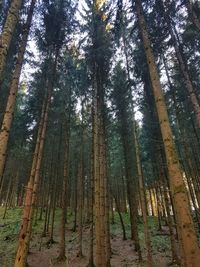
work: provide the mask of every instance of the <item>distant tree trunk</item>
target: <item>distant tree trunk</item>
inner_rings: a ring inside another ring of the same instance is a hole
[[[89,262],[87,267],[94,267],[94,248],[93,244],[94,234],[94,108],[93,104],[95,103],[92,103],[91,113],[92,121],[92,135],[91,154],[90,168],[89,193],[89,210],[90,228],[89,247]]]
[[[83,228],[82,230],[83,226],[83,155],[82,155],[81,156],[80,163],[78,173],[78,187],[77,185],[78,191],[78,251],[77,256],[79,257],[83,257],[82,244],[82,238],[83,232],[82,234]],[[82,150],[82,148],[80,149]],[[81,155],[82,153],[81,151]]]
[[[124,223],[123,218],[121,214],[119,204],[116,197],[114,196],[115,203],[116,205],[116,209],[118,213],[120,220],[120,221],[122,228],[123,236],[123,240],[126,240],[127,239],[126,234],[125,226]]]
[[[61,152],[60,154],[62,139],[62,122],[60,126],[59,142],[57,156],[56,164],[55,169],[55,177],[53,182],[53,186],[52,205],[52,212],[51,225],[50,236],[49,243],[54,243],[53,235],[54,233],[54,222],[56,209],[56,205],[58,190],[58,180],[60,172],[59,173],[60,167],[60,162]]]
[[[7,55],[9,50],[12,37],[17,23],[19,19],[19,12],[22,4],[22,0],[12,0],[11,3],[10,8],[9,8],[5,24],[3,30],[2,34],[0,36],[0,89],[1,91],[1,86],[3,79],[3,74],[6,62]]]
[[[8,204],[9,196],[11,192],[12,181],[13,177],[11,176],[9,181],[9,185],[8,185],[6,197],[5,202],[5,206],[4,211],[3,218],[4,220],[6,215]]]
[[[200,253],[191,214],[190,213],[190,206],[186,189],[184,183],[177,155],[175,146],[173,140],[172,132],[170,127],[168,115],[166,106],[160,82],[158,72],[149,37],[147,30],[146,22],[144,18],[142,7],[141,0],[135,0],[136,8],[136,12],[138,19],[140,32],[141,32],[147,62],[152,85],[153,93],[155,101],[164,145],[165,152],[168,168],[170,183],[170,189],[172,193],[176,215],[178,231],[179,240],[181,245],[181,254],[183,265],[189,267],[198,267],[200,260]]]
[[[64,149],[65,147],[64,153],[64,157],[63,176],[62,197],[62,204],[61,208],[62,208],[61,218],[60,239],[60,247],[58,259],[60,261],[65,261],[66,259],[66,252],[65,235],[66,233],[65,228],[67,213],[67,198],[69,173],[69,149],[70,133],[71,107],[71,90],[70,88],[69,97],[69,103],[67,103],[69,108],[67,109],[68,111],[68,115],[66,109],[66,105],[62,108],[64,108],[64,127],[63,125],[64,131]]]
[[[138,174],[139,187],[141,202],[142,216],[143,214],[144,230],[145,242],[147,253],[147,263],[149,267],[153,267],[152,251],[151,246],[151,242],[149,230],[147,214],[147,208],[145,195],[145,191],[144,178],[143,176],[141,163],[140,156],[140,152],[139,145],[137,137],[137,131],[135,122],[135,118],[134,121],[134,138],[136,153],[137,170]]]
[[[173,227],[173,221],[170,212],[170,202],[169,197],[167,192],[167,188],[164,184],[164,195],[166,204],[167,214],[167,223],[169,228],[170,236],[171,245],[172,257],[172,262],[175,262],[176,264],[180,264],[180,259],[179,259],[177,251],[178,245],[176,245],[176,241],[175,236],[174,229],[177,229]]]

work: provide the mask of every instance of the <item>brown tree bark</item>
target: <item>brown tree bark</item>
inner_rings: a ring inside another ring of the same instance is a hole
[[[32,227],[32,223],[34,211],[34,207],[36,202],[36,198],[38,190],[38,186],[40,179],[40,172],[42,159],[43,155],[44,145],[46,134],[47,125],[52,93],[53,90],[54,80],[57,65],[58,53],[58,49],[55,54],[55,58],[53,59],[52,68],[52,74],[51,79],[48,80],[47,89],[47,97],[44,101],[42,109],[41,118],[38,130],[38,134],[32,164],[31,172],[25,196],[25,206],[24,206],[22,222],[19,237],[17,252],[15,260],[14,267],[25,267],[26,265],[27,256],[30,240]]]
[[[31,174],[26,193],[25,205],[23,213],[23,219],[20,231],[18,246],[15,262],[14,267],[24,267],[26,266],[27,256],[29,245],[31,235],[32,223],[34,208],[36,201],[36,197],[40,175],[40,170],[43,153],[44,144],[48,117],[49,108],[51,100],[51,95],[49,92],[48,98],[45,109],[43,122],[41,130],[41,134],[39,141],[38,151],[36,159],[34,156],[33,160]],[[37,148],[37,143],[36,146],[35,151]],[[40,131],[39,127],[38,132]]]
[[[161,86],[158,72],[148,33],[145,19],[143,13],[142,7],[141,0],[135,0],[136,12],[138,19],[140,32],[142,37],[144,49],[146,57],[147,63],[152,85],[153,93],[156,105],[163,140],[169,175],[170,185],[170,189],[172,193],[176,215],[178,231],[179,240],[181,245],[181,255],[183,266],[192,267],[198,267],[200,260],[200,253],[194,226],[190,212],[190,206],[186,189],[184,183],[180,166],[175,146],[173,140],[173,138],[168,116],[165,102]]]
[[[0,36],[0,89],[1,91],[1,86],[3,79],[3,74],[6,62],[6,60],[12,37],[14,31],[17,23],[19,19],[19,12],[21,7],[22,1],[23,0],[12,0],[11,3],[10,8],[9,8],[5,24],[3,30],[2,34]]]
[[[31,25],[32,18],[36,0],[32,0],[28,14],[27,20],[25,25],[24,28],[22,39],[19,45],[19,47],[17,59],[13,74],[11,79],[11,83],[9,89],[9,94],[3,119],[3,120],[0,132],[0,183],[2,178],[5,166],[7,148],[9,137],[11,125],[12,123],[15,106],[20,76],[24,57],[25,52],[28,38],[29,32]],[[0,70],[0,78],[1,76],[1,68]],[[1,63],[1,59],[0,57],[0,61]]]

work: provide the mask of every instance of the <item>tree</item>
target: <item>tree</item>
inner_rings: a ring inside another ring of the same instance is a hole
[[[12,122],[15,105],[19,83],[19,80],[23,62],[25,51],[29,33],[30,28],[33,14],[35,4],[36,0],[33,0],[31,3],[26,23],[24,27],[23,36],[21,42],[19,46],[18,56],[13,75],[12,74],[11,82],[9,90],[9,94],[6,107],[2,124],[0,134],[0,181],[1,181],[3,174],[3,173],[5,166],[6,156],[7,146],[9,138],[9,134]]]
[[[153,93],[156,105],[163,140],[168,168],[170,183],[170,188],[172,193],[176,215],[178,231],[179,240],[181,245],[181,254],[184,267],[185,266],[198,266],[200,254],[194,227],[192,219],[190,212],[189,202],[180,167],[175,146],[173,140],[171,129],[169,122],[166,106],[164,98],[154,57],[148,33],[147,28],[142,9],[142,5],[140,0],[136,0],[135,3],[136,12],[138,19],[139,27],[141,34],[150,76],[152,85]]]

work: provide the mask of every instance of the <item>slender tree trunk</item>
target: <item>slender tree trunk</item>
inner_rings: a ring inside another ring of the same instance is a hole
[[[139,145],[137,137],[137,132],[135,122],[134,125],[134,138],[136,153],[136,158],[138,175],[139,187],[140,191],[141,205],[142,212],[144,225],[144,229],[145,243],[147,251],[147,263],[149,267],[152,267],[153,265],[152,253],[151,246],[151,242],[149,230],[147,214],[147,208],[145,194],[144,178],[143,176],[141,163],[140,156],[140,152]]]
[[[109,266],[110,256],[108,240],[109,239],[108,232],[108,213],[106,209],[108,208],[106,199],[107,195],[107,184],[106,169],[105,146],[105,140],[104,117],[103,111],[104,103],[103,89],[101,86],[98,75],[95,69],[94,76],[94,80],[93,82],[95,95],[94,102],[94,189],[95,217],[95,227],[96,249],[96,267],[104,267]]]
[[[91,110],[92,122],[92,136],[91,159],[90,164],[91,164],[90,168],[90,172],[89,191],[89,208],[90,230],[90,238],[89,243],[90,241],[89,248],[89,260],[88,267],[94,267],[94,247],[93,243],[94,235],[94,105],[93,107],[94,103],[93,101]]]
[[[123,218],[120,211],[120,207],[116,197],[114,196],[113,196],[115,201],[117,212],[119,216],[121,225],[122,227],[123,236],[123,240],[124,240],[128,239],[126,237],[126,232],[124,223]]]
[[[169,175],[170,183],[170,189],[172,193],[176,215],[178,231],[178,234],[181,246],[181,255],[184,266],[191,267],[198,267],[200,260],[200,253],[194,226],[190,212],[190,206],[186,189],[184,183],[180,166],[175,146],[173,140],[172,132],[170,126],[165,102],[159,78],[158,72],[149,37],[147,30],[146,23],[143,13],[142,8],[141,0],[135,0],[136,7],[136,11],[139,23],[139,27],[142,37],[147,62],[152,85],[153,92],[161,130],[165,151]]]
[[[60,247],[58,259],[60,261],[65,261],[66,259],[66,252],[65,235],[66,233],[65,228],[67,213],[67,198],[69,173],[69,150],[70,130],[70,121],[71,117],[70,113],[71,109],[71,91],[70,89],[69,96],[69,104],[68,115],[66,114],[66,110],[64,111],[64,130],[65,128],[64,134],[65,132],[64,145],[65,149],[64,156],[63,176],[63,180],[62,199],[62,208],[61,221],[60,240]],[[65,110],[67,106],[64,106]]]
[[[78,252],[77,256],[79,257],[83,257],[82,244],[82,238],[83,232],[82,234],[83,228],[83,208],[83,159],[83,155],[81,155],[80,163],[78,173],[78,208],[78,240],[79,238],[78,245]]]
[[[5,201],[5,206],[4,211],[3,218],[4,220],[6,215],[8,204],[9,196],[11,192],[12,181],[13,177],[11,176],[10,178],[8,187]]]

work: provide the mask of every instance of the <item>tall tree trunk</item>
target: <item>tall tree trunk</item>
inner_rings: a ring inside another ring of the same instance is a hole
[[[194,226],[190,212],[190,206],[187,193],[183,179],[181,170],[175,146],[173,140],[172,132],[170,126],[165,102],[160,82],[157,68],[149,37],[147,30],[146,22],[144,18],[142,7],[141,0],[135,0],[137,17],[138,17],[139,27],[141,33],[148,67],[152,85],[153,93],[156,105],[164,146],[168,169],[170,182],[170,189],[172,193],[176,215],[178,231],[179,240],[181,245],[181,255],[183,263],[183,266],[192,267],[198,267],[200,260],[200,253]]]
[[[95,96],[94,101],[94,187],[95,219],[95,227],[96,249],[96,267],[104,267],[109,266],[110,256],[109,257],[107,238],[108,231],[107,218],[108,214],[106,209],[107,207],[106,200],[107,194],[106,190],[107,190],[106,164],[105,153],[105,141],[104,116],[103,111],[104,103],[103,88],[101,88],[100,80],[98,76],[96,69],[94,75],[94,79],[93,83]]]
[[[11,84],[9,88],[9,94],[3,119],[3,120],[0,132],[0,181],[1,181],[3,174],[5,165],[7,148],[9,137],[11,125],[12,123],[16,100],[19,82],[23,61],[27,43],[30,28],[35,4],[36,0],[32,0],[24,30],[21,42],[20,42],[18,54],[16,63],[13,74],[11,80]],[[19,0],[17,1],[20,2]],[[1,58],[0,61],[1,63]]]
[[[53,88],[56,69],[59,50],[57,50],[55,54],[54,62],[52,64],[52,70],[51,68],[52,74],[51,79],[49,79],[47,86],[47,99],[44,99],[44,101],[42,109],[41,118],[38,130],[38,134],[33,158],[31,172],[30,177],[26,191],[25,200],[25,204],[23,212],[22,223],[20,231],[17,252],[14,267],[26,267],[27,256],[30,240],[32,227],[32,223],[34,208],[36,201],[36,197],[38,189],[38,185],[40,180],[40,171],[43,154],[46,131],[49,112],[50,105],[51,103],[51,99]]]
[[[60,234],[60,247],[58,259],[60,261],[65,261],[66,259],[66,252],[65,235],[66,233],[65,228],[67,213],[67,198],[69,173],[69,151],[70,131],[70,122],[71,116],[70,118],[71,108],[71,90],[70,88],[69,97],[69,105],[68,114],[66,114],[66,106],[64,106],[64,134],[65,132],[64,139],[64,149],[65,147],[64,156],[63,176],[62,203],[61,223]]]
[[[51,94],[49,93],[44,114],[44,119],[42,120],[42,124],[41,129],[39,127],[38,132],[38,136],[39,138],[38,143],[39,143],[37,148],[37,144],[36,142],[35,153],[33,160],[31,174],[30,178],[26,192],[26,196],[24,209],[23,214],[23,219],[20,231],[18,246],[15,262],[14,267],[25,267],[26,265],[27,256],[29,245],[31,235],[32,223],[34,208],[40,175],[40,170],[43,153],[44,144],[46,132],[47,122],[48,118],[49,108],[51,100]],[[39,136],[40,132],[41,131],[41,136],[40,134]]]
[[[143,176],[141,163],[140,156],[140,152],[139,145],[137,137],[137,132],[136,125],[134,122],[134,138],[136,153],[136,158],[138,175],[139,187],[140,191],[141,205],[143,219],[144,225],[144,230],[145,242],[147,253],[147,263],[149,267],[152,267],[153,265],[152,253],[151,246],[151,242],[149,228],[148,223],[147,212],[147,208],[145,194],[144,178]]]
[[[1,91],[1,86],[3,79],[3,74],[6,62],[6,60],[12,37],[13,34],[17,23],[19,19],[19,12],[22,4],[22,0],[12,0],[11,3],[10,8],[9,8],[5,24],[3,30],[2,34],[0,36],[0,89]]]
[[[94,267],[94,247],[93,243],[94,235],[94,105],[93,107],[94,102],[93,101],[91,110],[92,124],[92,135],[91,154],[91,158],[90,165],[91,163],[90,169],[89,188],[88,187],[89,193],[89,212],[90,228],[89,247],[89,262],[87,267]]]

